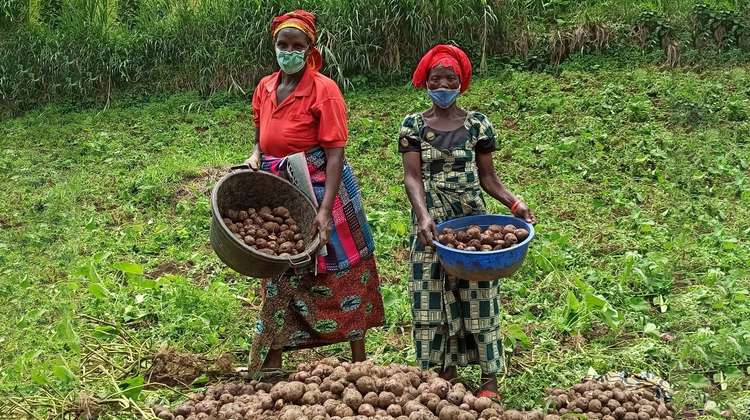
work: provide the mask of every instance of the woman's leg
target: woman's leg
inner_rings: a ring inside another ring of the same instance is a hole
[[[352,362],[362,362],[366,360],[365,342],[364,338],[358,340],[350,341],[351,350],[352,354]]]
[[[262,366],[262,369],[280,369],[282,366],[282,354],[283,354],[281,349],[272,349],[268,351],[268,352]]]
[[[446,368],[440,373],[439,372],[439,377],[448,381],[451,381],[457,377],[457,370],[455,366],[450,366]]]

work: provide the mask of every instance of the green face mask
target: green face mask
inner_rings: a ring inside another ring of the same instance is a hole
[[[287,74],[294,74],[300,71],[305,65],[305,51],[284,51],[276,48],[276,55],[277,61],[282,71]]]

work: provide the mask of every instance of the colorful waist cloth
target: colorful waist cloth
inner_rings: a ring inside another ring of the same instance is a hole
[[[261,292],[263,300],[255,330],[248,367],[251,372],[259,370],[270,349],[289,350],[322,346],[340,342],[362,340],[368,329],[384,325],[384,311],[379,279],[374,255],[363,259],[352,268],[334,273],[312,273],[298,274],[288,271],[275,278],[263,280]]]
[[[363,208],[360,190],[356,179],[350,166],[345,161],[343,169],[342,180],[332,208],[332,229],[329,241],[325,248],[325,252],[317,258],[317,272],[337,272],[355,266],[358,262],[374,253],[374,240]],[[325,192],[326,170],[326,156],[323,149],[315,148],[302,155],[302,153],[281,158],[263,154],[262,169],[289,180],[306,192],[312,187],[313,201],[317,204],[322,202]],[[303,156],[306,163],[309,179],[297,169]]]

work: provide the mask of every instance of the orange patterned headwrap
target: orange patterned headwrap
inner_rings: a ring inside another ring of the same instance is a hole
[[[420,88],[426,88],[426,83],[431,69],[437,66],[452,68],[460,80],[461,85],[460,89],[462,93],[468,89],[471,82],[472,72],[472,65],[466,53],[459,48],[451,45],[441,44],[432,48],[421,58],[413,75],[412,82],[415,87]]]
[[[316,70],[320,69],[322,65],[322,57],[319,51],[315,46],[317,39],[317,33],[315,24],[316,16],[312,13],[302,10],[296,10],[274,18],[271,25],[271,32],[274,39],[280,30],[287,28],[294,28],[299,30],[307,36],[311,43],[311,51],[307,59],[308,66]]]

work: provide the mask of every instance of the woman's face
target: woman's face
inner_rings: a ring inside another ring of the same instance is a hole
[[[439,65],[431,69],[426,83],[427,89],[433,90],[441,88],[454,90],[460,88],[460,80],[458,76],[452,68]]]
[[[304,51],[306,56],[309,52],[310,42],[305,34],[301,31],[295,28],[285,28],[278,32],[275,41],[275,45],[276,49],[288,52],[297,51]]]

